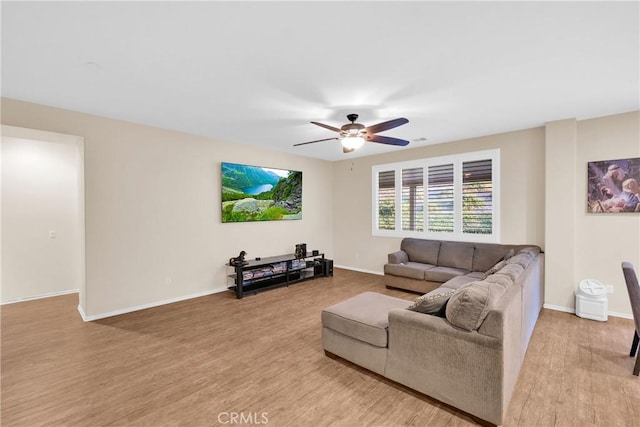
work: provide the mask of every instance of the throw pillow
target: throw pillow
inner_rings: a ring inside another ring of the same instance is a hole
[[[419,312],[426,314],[436,315],[445,307],[448,300],[456,290],[444,288],[446,289],[439,288],[417,298],[413,304],[407,308],[409,310]],[[444,317],[444,312],[440,313],[440,317]]]
[[[491,268],[485,272],[482,278],[483,280],[487,278],[489,276],[495,273],[499,270],[506,265],[506,260],[503,259],[497,263]]]

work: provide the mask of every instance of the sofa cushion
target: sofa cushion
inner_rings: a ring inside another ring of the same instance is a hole
[[[507,264],[506,260],[501,260],[483,274],[481,278],[485,279],[489,276],[495,273],[502,268]]]
[[[448,288],[453,289],[457,289],[470,282],[479,280],[478,279],[478,278],[470,276],[471,275],[460,275],[462,276],[457,276],[445,282],[442,286]]]
[[[529,246],[520,249],[515,253],[517,254],[521,254],[526,253],[530,254],[534,257],[538,255],[540,252],[540,248],[536,246]]]
[[[524,252],[520,252],[515,255],[507,260],[507,264],[517,264],[525,268],[531,263],[537,254],[535,256],[532,251],[526,251]]]
[[[505,258],[512,247],[498,244],[480,243],[476,243],[473,255],[473,263],[472,270],[485,272],[497,263]]]
[[[404,238],[401,243],[401,250],[405,251],[408,255],[409,261],[434,265],[437,265],[440,246],[440,241],[436,240],[430,240],[411,238]]]
[[[384,273],[387,274],[421,280],[425,280],[425,271],[426,271],[435,267],[434,265],[418,263],[416,262],[406,262],[408,263],[396,264],[384,264]]]
[[[516,251],[513,247],[512,249],[509,250],[502,259],[506,261],[515,255]]]
[[[497,273],[487,277],[485,280],[486,282],[496,284],[506,288],[512,285],[513,285],[514,281],[508,276],[503,274],[499,274]]]
[[[473,279],[482,280],[484,277],[484,273],[482,272],[474,271],[467,274],[465,275],[468,277],[475,278]]]
[[[485,281],[475,281],[467,284],[458,289],[450,298],[447,304],[446,311],[446,319],[453,325],[468,331],[478,330],[484,320],[491,309],[504,294],[506,290],[503,286]]]
[[[514,263],[510,263],[512,264],[507,264],[500,268],[496,273],[496,275],[503,275],[508,276],[510,280],[515,281],[518,276],[525,270],[521,265]]]
[[[413,304],[407,308],[409,310],[434,315],[438,315],[443,318],[444,316],[443,308],[455,291],[455,289],[441,287],[417,298]]]
[[[475,245],[473,243],[457,242],[442,242],[440,246],[440,250],[437,263],[438,266],[450,267],[462,269],[470,272],[472,269],[474,250]]]
[[[463,276],[469,272],[463,269],[437,266],[425,271],[424,275],[424,279],[429,281],[440,282],[444,283],[453,278],[459,276]]]
[[[380,347],[387,347],[388,312],[393,308],[407,309],[413,302],[372,292],[366,292],[355,296],[323,310],[321,316],[322,326],[352,338]]]

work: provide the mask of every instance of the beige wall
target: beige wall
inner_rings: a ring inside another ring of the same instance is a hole
[[[227,285],[225,261],[245,249],[251,257],[293,253],[295,243],[305,242],[332,257],[332,200],[328,193],[332,187],[332,165],[328,162],[166,130],[8,99],[2,99],[2,124],[84,136],[85,140],[86,296],[85,314],[91,317],[210,291]],[[298,221],[222,224],[220,210],[220,165],[224,161],[303,170],[303,219]]]
[[[371,165],[496,148],[501,150],[501,242],[506,243],[534,243],[546,251],[546,305],[551,307],[570,310],[574,308],[574,291],[581,278],[594,278],[616,287],[609,300],[610,312],[627,316],[631,314],[619,264],[624,258],[640,267],[640,215],[586,215],[585,210],[587,161],[640,156],[640,112],[581,121],[563,120],[542,127],[331,163],[272,151],[16,101],[2,99],[2,123],[17,126],[85,136],[87,315],[97,315],[209,291],[226,285],[225,260],[245,249],[251,257],[291,252],[295,243],[304,242],[323,251],[339,265],[380,274],[388,253],[399,248],[400,239],[371,236]],[[219,187],[219,162],[228,161],[302,170],[304,174],[303,221],[231,224],[220,224]]]
[[[401,238],[373,237],[371,227],[372,215],[372,178],[371,165],[382,164],[497,148],[501,150],[501,243],[531,243],[544,247],[544,128],[534,128],[525,130],[406,150],[381,155],[334,162],[334,230],[335,264],[381,274],[388,253],[398,249]]]
[[[371,165],[380,164],[494,148],[501,148],[501,243],[532,243],[540,245],[546,253],[545,303],[547,307],[570,311],[575,309],[575,289],[582,278],[593,278],[614,286],[614,293],[609,296],[609,312],[615,315],[630,316],[631,312],[620,266],[623,259],[640,266],[640,215],[587,215],[585,210],[586,196],[586,165],[588,161],[640,156],[640,112],[631,113],[580,121],[574,119],[552,122],[543,127],[402,151],[377,156],[334,162],[334,243],[336,264],[380,274],[388,253],[397,250],[401,240],[397,238],[375,237],[371,235]]]
[[[587,162],[592,161],[640,157],[640,111],[581,121],[565,120],[547,124],[546,166],[547,184],[546,246],[547,252],[546,277],[546,304],[550,307],[571,310],[575,309],[575,290],[582,279],[592,278],[614,286],[614,293],[609,296],[609,313],[631,316],[631,311],[620,265],[623,260],[632,262],[636,268],[640,267],[640,214],[586,214],[586,192]]]

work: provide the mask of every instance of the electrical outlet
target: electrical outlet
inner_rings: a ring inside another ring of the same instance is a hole
[[[49,238],[51,239],[55,239],[57,236],[57,234],[55,230],[49,230]]]
[[[613,285],[606,285],[607,294],[608,293],[612,293],[610,294],[614,293],[614,289]]]

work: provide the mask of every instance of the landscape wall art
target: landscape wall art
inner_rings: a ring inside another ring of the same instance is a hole
[[[221,190],[222,210],[222,223],[257,221],[288,220],[302,219],[302,171],[297,171],[221,162],[222,186]]]

